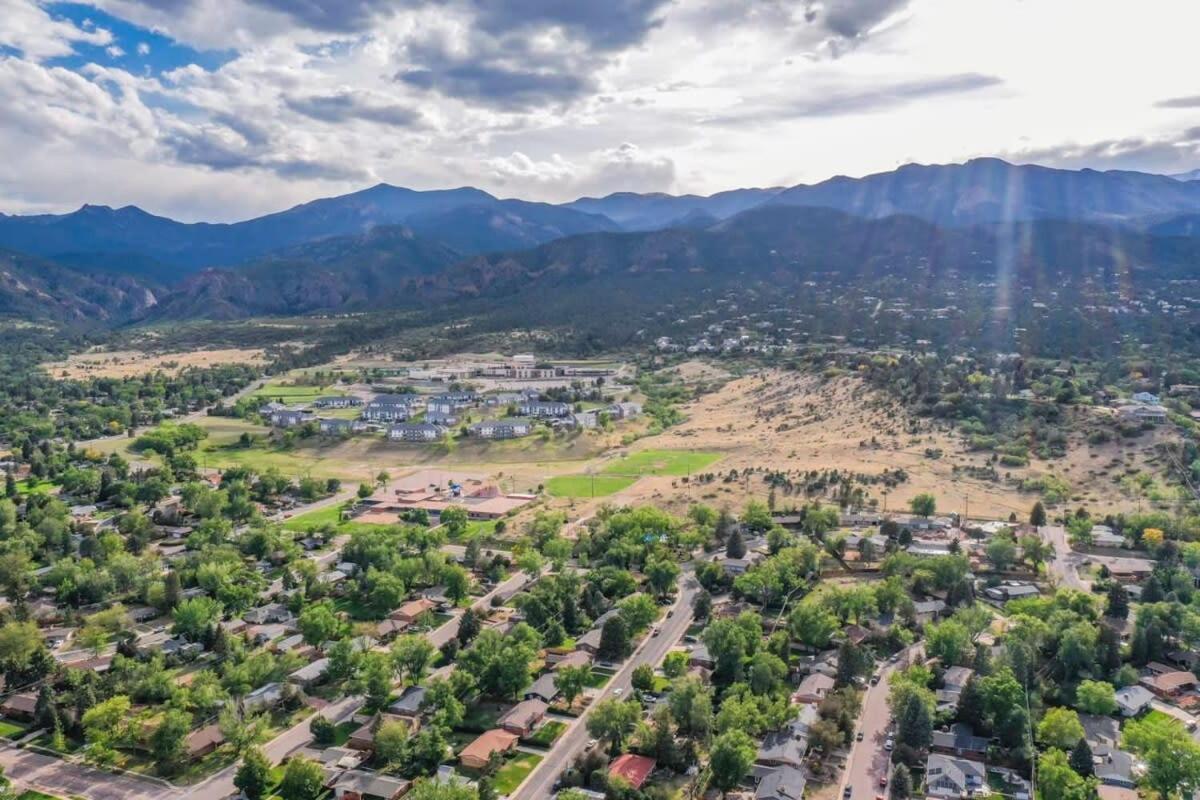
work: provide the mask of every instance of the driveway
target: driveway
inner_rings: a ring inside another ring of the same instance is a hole
[[[693,576],[692,567],[686,564],[680,577],[678,597],[672,607],[673,615],[660,623],[660,635],[656,637],[647,635],[631,657],[595,698],[587,711],[573,722],[546,756],[511,796],[515,800],[543,800],[553,795],[552,787],[559,776],[585,748],[590,736],[586,727],[586,719],[589,712],[600,700],[617,696],[618,689],[621,697],[629,697],[631,690],[631,678],[634,668],[642,664],[658,665],[673,646],[678,642],[692,622],[691,605],[699,587]]]
[[[901,658],[894,663],[889,662],[882,667],[880,680],[865,693],[858,728],[863,734],[863,739],[852,744],[838,797],[843,798],[845,787],[850,786],[851,800],[868,800],[878,794],[887,795],[886,789],[879,785],[879,778],[889,776],[890,753],[884,748],[890,721],[890,711],[887,704],[891,675],[920,654],[922,645],[916,644],[901,652]]]

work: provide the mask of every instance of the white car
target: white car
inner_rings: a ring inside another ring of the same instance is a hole
[[[613,689],[613,692],[614,696],[620,696],[624,690],[620,687]]]

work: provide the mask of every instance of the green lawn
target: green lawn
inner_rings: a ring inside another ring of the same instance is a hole
[[[602,671],[594,668],[590,671],[586,685],[590,688],[598,689],[603,687],[613,677],[613,673]]]
[[[15,738],[26,732],[27,727],[9,720],[0,720],[0,737],[11,738]]]
[[[17,800],[61,800],[56,796],[47,794],[34,790],[28,790],[17,796]]]
[[[567,727],[565,723],[555,720],[551,720],[538,729],[530,736],[523,740],[527,744],[539,747],[548,748],[564,733]]]
[[[16,482],[16,488],[19,495],[38,494],[47,494],[56,486],[51,480],[30,477]]]
[[[683,476],[701,471],[722,457],[720,453],[671,450],[645,450],[628,455],[605,466],[602,472],[617,475],[632,475]]]
[[[326,387],[288,385],[280,383],[268,383],[261,389],[254,393],[254,397],[264,397],[272,401],[278,401],[287,404],[306,402],[310,402],[318,397],[335,394]]]
[[[295,516],[286,520],[283,524],[284,529],[297,532],[310,532],[314,530],[322,529],[330,525],[340,533],[353,533],[359,530],[366,530],[379,527],[368,523],[356,522],[352,520],[344,521],[340,520],[341,509],[339,505],[333,505]]]
[[[597,474],[593,476],[587,475],[567,475],[550,478],[546,483],[546,489],[552,496],[563,497],[578,497],[607,496],[628,488],[635,482],[636,478],[625,476]]]
[[[496,773],[493,787],[498,794],[507,795],[514,791],[531,771],[542,761],[543,756],[520,752],[511,760],[505,763]]]
[[[477,704],[468,709],[464,715],[462,723],[457,727],[462,730],[481,733],[496,727],[496,723],[501,713],[500,707],[495,704]]]

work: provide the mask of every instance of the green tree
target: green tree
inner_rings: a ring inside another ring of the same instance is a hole
[[[912,498],[909,503],[910,509],[913,514],[927,518],[933,516],[936,512],[936,499],[931,493],[921,493]]]
[[[1200,745],[1193,740],[1181,723],[1174,720],[1167,721],[1148,717],[1127,722],[1123,730],[1123,742],[1126,748],[1142,758],[1147,767],[1146,783],[1164,798],[1171,797],[1189,798],[1200,786]]]
[[[1057,748],[1065,751],[1073,748],[1078,741],[1083,738],[1084,732],[1077,713],[1072,709],[1057,707],[1047,710],[1037,728],[1038,740],[1048,747]]]
[[[640,664],[634,668],[631,678],[632,687],[638,691],[647,692],[653,689],[655,680],[654,669],[650,664]]]
[[[619,615],[625,622],[629,630],[634,633],[644,630],[656,619],[658,612],[658,607],[648,594],[638,593],[624,598],[618,603]]]
[[[674,651],[668,653],[663,662],[662,667],[665,676],[673,680],[682,676],[687,672],[688,664],[688,657],[686,653],[679,651]]]
[[[1086,781],[1072,769],[1065,753],[1059,749],[1050,749],[1038,759],[1038,780],[1041,797],[1045,800],[1086,800],[1090,792]]]
[[[728,558],[739,559],[745,555],[746,549],[740,530],[735,528],[727,539],[725,553]]]
[[[324,772],[318,763],[310,759],[300,756],[292,756],[286,765],[279,787],[279,793],[283,800],[318,800],[324,792]]]
[[[1040,500],[1034,503],[1029,515],[1029,523],[1036,529],[1046,524],[1047,518],[1045,508]]]
[[[1089,714],[1100,715],[1109,715],[1115,713],[1117,709],[1114,686],[1108,682],[1089,680],[1084,680],[1076,687],[1075,704],[1079,710]]]
[[[234,784],[245,796],[249,800],[262,800],[266,795],[271,783],[271,764],[259,748],[255,747],[247,751],[234,776]]]
[[[651,557],[647,561],[643,571],[646,576],[648,584],[657,597],[664,597],[669,594],[674,587],[681,570],[678,564],[670,558],[666,557],[659,558]]]
[[[966,627],[954,618],[940,623],[926,625],[925,630],[927,642],[926,651],[928,655],[939,659],[944,666],[964,665],[973,653],[970,634]]]
[[[339,639],[345,632],[347,626],[338,615],[330,601],[325,600],[307,605],[301,610],[297,622],[300,631],[306,643],[315,646],[325,642]]]
[[[192,715],[184,710],[168,709],[151,736],[151,749],[157,761],[173,772],[181,766],[186,755],[185,741],[192,729]]]
[[[797,640],[808,647],[823,648],[827,646],[836,632],[841,628],[837,616],[819,603],[806,598],[791,611],[788,621],[790,630]]]
[[[1085,737],[1080,737],[1071,752],[1069,758],[1069,764],[1077,773],[1086,778],[1094,776],[1094,758],[1093,753]]]
[[[753,741],[746,732],[739,730],[730,730],[720,735],[714,740],[710,753],[710,766],[713,785],[724,793],[733,789],[745,778],[754,762],[756,749]]]
[[[554,684],[563,700],[569,708],[576,698],[580,696],[586,688],[591,678],[591,668],[586,665],[560,667],[555,673]]]
[[[398,637],[391,647],[391,657],[396,670],[400,675],[415,684],[421,680],[436,656],[437,652],[432,643],[424,636],[413,634]]]
[[[912,782],[911,773],[907,766],[903,764],[899,764],[895,768],[892,773],[890,785],[890,796],[891,800],[909,800],[912,795]]]
[[[596,703],[586,721],[587,730],[594,738],[609,741],[611,751],[614,755],[619,752],[622,744],[641,717],[641,707],[634,701],[623,701],[616,698],[607,698]]]
[[[998,571],[1007,571],[1016,560],[1017,552],[1017,546],[1011,537],[1004,535],[997,535],[987,544],[986,554],[994,569]]]
[[[453,540],[459,538],[466,530],[469,524],[469,519],[465,507],[453,505],[442,510],[439,518],[442,525],[446,527],[448,537]]]
[[[597,652],[600,659],[611,661],[620,661],[626,657],[630,649],[630,637],[626,623],[621,616],[617,615],[608,619],[604,624],[601,631],[601,637]]]
[[[374,741],[374,754],[383,764],[389,767],[396,766],[407,758],[409,746],[409,732],[407,726],[403,723],[394,720],[382,722],[376,731]]]
[[[173,614],[174,624],[173,628],[174,632],[191,641],[199,641],[205,637],[210,629],[219,622],[221,615],[221,605],[214,599],[204,596],[182,600],[176,607]]]
[[[910,694],[901,709],[898,722],[898,740],[915,750],[920,751],[928,747],[932,739],[933,725],[933,720],[927,703],[917,694]]]

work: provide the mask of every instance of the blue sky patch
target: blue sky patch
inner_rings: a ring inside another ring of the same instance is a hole
[[[73,54],[50,60],[50,64],[76,70],[90,63],[122,69],[133,74],[155,76],[194,63],[211,72],[237,57],[234,50],[217,50],[201,51],[179,43],[162,33],[138,26],[94,7],[78,3],[50,3],[46,8],[51,15],[67,20],[84,29],[102,28],[111,32],[115,41],[105,47],[76,41]]]

